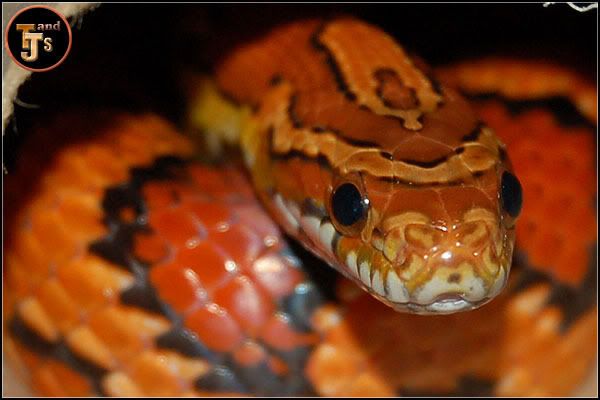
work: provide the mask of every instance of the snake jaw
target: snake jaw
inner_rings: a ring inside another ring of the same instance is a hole
[[[383,240],[372,240],[369,244],[357,239],[341,237],[336,250],[341,267],[337,268],[372,295],[396,310],[420,314],[446,314],[475,309],[490,301],[500,293],[506,284],[512,256],[513,235],[499,224],[494,215],[485,210],[471,211],[466,221],[445,224],[443,229],[415,217],[414,213],[394,217],[394,221],[402,224],[387,224],[388,231],[383,235]]]
[[[336,228],[325,207],[310,200],[296,201],[276,192],[271,198],[275,214],[286,231],[295,236],[301,235],[308,238],[307,243],[311,243],[310,250],[359,286],[386,304],[399,311],[422,314],[445,314],[470,310],[481,306],[497,296],[506,284],[514,239],[501,225],[493,213],[485,209],[470,209],[461,222],[449,222],[432,224],[424,215],[414,212],[400,214],[384,220],[374,228],[376,232],[366,241],[359,237],[346,236]]]

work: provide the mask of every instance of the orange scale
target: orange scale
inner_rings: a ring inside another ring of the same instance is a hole
[[[540,234],[539,239],[539,246],[544,247],[544,252],[542,253],[543,259],[542,265],[550,265],[554,264],[554,261],[560,252],[562,246],[564,246],[564,242],[554,232],[550,231],[545,231]]]
[[[142,232],[134,236],[134,254],[140,259],[151,264],[156,264],[167,259],[170,253],[169,245],[161,236],[151,233]]]
[[[60,199],[57,210],[56,210],[63,225],[67,226],[69,231],[82,235],[82,240],[88,240],[91,238],[102,236],[107,230],[102,221],[102,212],[98,200],[90,196],[85,196],[69,194],[64,194]]]
[[[240,225],[244,225],[252,228],[256,235],[260,236],[264,242],[267,237],[270,240],[276,240],[281,243],[281,233],[278,227],[273,222],[271,218],[261,209],[252,204],[253,205],[244,205],[236,209],[236,215],[239,219]]]
[[[157,234],[163,236],[165,240],[170,242],[173,246],[184,246],[188,240],[196,238],[202,233],[199,227],[190,214],[183,209],[179,207],[177,208],[172,208],[157,210],[149,214],[149,226],[156,231]]]
[[[138,333],[136,327],[132,326],[123,315],[115,311],[113,307],[107,307],[91,315],[89,325],[93,332],[120,362],[125,362],[136,356],[148,346],[148,342],[144,336]]]
[[[102,185],[97,176],[92,175],[94,171],[89,170],[85,164],[85,159],[74,149],[68,149],[58,154],[56,158],[56,174],[67,174],[71,179],[73,184],[68,186],[72,187],[84,188],[89,187],[98,187]]]
[[[142,189],[142,193],[145,200],[146,204],[150,211],[157,209],[162,209],[177,203],[176,186],[173,182],[151,182],[144,185]]]
[[[221,284],[236,272],[235,265],[232,265],[231,260],[211,242],[206,241],[198,243],[195,247],[187,248],[189,247],[180,248],[172,264],[173,268],[182,269],[189,269],[195,272],[201,284],[209,290],[215,286]]]
[[[268,357],[263,347],[257,343],[251,340],[247,340],[237,349],[236,349],[233,355],[235,361],[245,367],[256,365],[263,361]]]
[[[114,151],[111,150],[109,146],[98,144],[91,144],[84,150],[85,154],[84,157],[88,166],[97,171],[101,171],[106,177],[106,179],[112,182],[126,181],[128,174],[128,170],[127,166],[123,164],[122,160],[117,157]]]
[[[238,266],[242,270],[248,270],[251,264],[259,255],[264,250],[265,245],[262,239],[246,227],[240,224],[232,225],[226,232],[216,232],[211,235],[210,239],[222,249]]]
[[[94,189],[100,191],[100,188],[96,188],[90,187],[88,178],[82,174],[76,173],[68,168],[61,168],[47,174],[41,178],[42,184],[47,187],[55,188],[55,190],[59,190],[65,188],[80,189],[78,190]]]
[[[235,187],[236,189],[237,196],[247,201],[252,201],[255,197],[254,190],[245,174],[241,172],[242,163],[238,166],[241,168],[235,168],[231,167],[226,169],[225,172],[227,179],[230,184],[230,187]]]
[[[252,263],[249,273],[274,299],[279,299],[293,292],[295,286],[303,280],[304,276],[299,270],[288,265],[284,258],[277,254],[269,254],[261,257]]]
[[[570,210],[576,206],[577,199],[573,197],[570,193],[568,193],[561,191],[555,194],[554,198],[550,199],[552,206],[557,209],[564,210]]]
[[[86,180],[86,184],[81,188],[92,188],[101,190],[107,187],[123,180],[118,178],[111,174],[106,172],[99,168],[95,168],[89,165],[87,161],[82,154],[81,156],[80,154],[81,160],[79,163],[78,168],[76,172],[81,175],[85,176]],[[125,179],[127,177],[125,174]]]
[[[202,192],[213,195],[225,194],[231,192],[231,188],[230,184],[227,180],[222,171],[195,163],[188,168],[189,173]]]
[[[544,110],[533,110],[522,115],[518,120],[528,127],[533,131],[538,132],[542,132],[549,131],[551,132],[556,130],[556,123],[555,119],[553,115]]]
[[[200,190],[194,185],[189,182],[186,180],[182,182],[169,182],[172,187],[175,198],[180,205],[180,206],[188,202],[194,201],[199,198],[204,198],[206,197],[204,192]]]
[[[569,220],[568,216],[569,210],[565,210],[555,199],[561,195],[553,193],[549,196],[545,196],[537,207],[541,210],[543,215],[544,215],[545,221],[554,221],[553,224],[563,224],[566,220],[567,224]],[[552,225],[548,225],[548,229],[552,229]]]
[[[148,351],[141,354],[135,359],[131,365],[131,371],[128,375],[140,390],[141,389],[146,396],[162,396],[164,397],[179,396],[183,390],[187,389],[185,382],[177,375],[175,371],[164,357],[153,352]]]
[[[544,186],[536,180],[529,176],[525,174],[521,174],[517,173],[521,182],[523,189],[524,202],[523,205],[529,207],[531,202],[525,200],[532,199],[531,205],[537,204],[544,196]]]
[[[47,360],[38,368],[34,371],[32,379],[33,385],[38,392],[45,396],[58,397],[72,397],[89,396],[93,394],[91,385],[87,378],[71,369],[62,363],[52,360]]]
[[[49,260],[58,264],[66,262],[74,256],[84,245],[82,242],[78,242],[73,236],[71,232],[67,231],[62,224],[60,216],[53,212],[37,212],[32,214],[31,218],[32,224],[31,232],[37,239],[42,250],[50,257]]]
[[[55,279],[49,279],[41,286],[37,292],[37,297],[41,304],[43,304],[44,309],[62,334],[65,335],[79,323],[81,319],[81,314],[73,298],[69,296],[63,286]]]
[[[575,248],[568,248],[556,259],[557,266],[556,271],[556,276],[561,282],[569,284],[573,286],[580,286],[584,277],[588,269],[589,259],[589,249]]]
[[[116,301],[121,290],[130,285],[133,279],[128,272],[124,271],[118,267],[110,265],[102,259],[88,255],[65,264],[59,265],[57,269],[57,276],[60,283],[70,297],[74,299],[75,303],[82,308],[90,311],[106,304]]]
[[[548,177],[552,177],[552,182],[556,185],[560,186],[562,182],[568,182],[573,176],[573,163],[568,158],[562,157],[557,157],[554,162],[541,165],[546,175],[546,180]]]
[[[523,214],[520,218],[517,227],[517,240],[524,240],[533,237],[537,232],[538,226],[533,219],[529,218],[527,214]]]
[[[255,337],[269,318],[275,308],[272,299],[262,292],[258,286],[247,276],[238,276],[217,290],[213,296],[214,301],[228,311],[232,317],[234,317],[245,333],[251,337]]]
[[[524,206],[523,215],[542,229],[546,229],[552,222],[555,219],[548,220],[544,208],[533,204],[533,201],[529,201],[530,205]]]
[[[164,266],[159,266],[151,269],[150,274],[150,280],[158,291],[159,297],[180,313],[184,313],[192,307],[206,301],[207,297],[206,291],[200,282],[200,280],[195,272],[188,268],[175,267],[172,264]]]
[[[589,227],[596,225],[590,220],[594,216],[585,216],[580,220],[572,214],[573,216],[569,221],[565,221],[556,227],[558,233],[568,245],[568,247],[576,247],[589,245],[591,242],[595,242],[595,237],[589,234]]]
[[[261,338],[270,346],[276,349],[284,351],[290,351],[298,347],[314,344],[318,341],[318,335],[311,333],[305,334],[294,331],[289,322],[288,317],[280,313],[273,314],[266,324],[265,324],[261,333]]]
[[[45,277],[49,274],[50,262],[49,255],[42,247],[38,238],[28,229],[20,229],[15,234],[15,236],[13,248],[15,249],[16,257],[20,262],[20,266],[29,273],[33,277]]]
[[[289,374],[290,372],[288,365],[286,364],[284,360],[279,357],[275,356],[270,356],[268,362],[269,368],[276,374],[280,376],[285,376]]]
[[[144,146],[142,141],[138,138],[134,138],[129,135],[121,135],[117,144],[116,142],[115,150],[120,158],[127,164],[130,165],[143,166],[148,165],[153,161],[154,157],[153,152],[149,150],[148,146]]]
[[[197,200],[190,201],[181,206],[195,216],[209,231],[215,230],[218,227],[226,223],[231,224],[232,216],[231,209],[225,205],[211,201],[206,200],[196,199]]]
[[[20,374],[19,377],[24,378],[24,383],[31,384],[31,375],[25,371],[33,371],[39,368],[41,364],[45,361],[44,357],[26,345],[15,339],[9,335],[5,335],[3,339],[4,352],[3,356],[11,362],[18,361],[18,365],[15,365],[17,373]],[[23,367],[27,369],[24,371],[21,370]],[[22,372],[26,373],[21,375]]]
[[[540,242],[536,241],[535,243],[531,244],[527,250],[528,262],[532,265],[543,270],[548,270],[546,262],[545,252],[546,250]]]
[[[473,105],[488,124],[493,126],[498,125],[505,124],[508,117],[508,113],[506,108],[498,102],[492,101],[484,102]]]
[[[232,351],[237,348],[244,338],[241,328],[234,318],[225,309],[214,303],[211,303],[204,306],[187,317],[184,322],[185,326],[197,335],[200,341],[209,348],[215,351],[226,352]]]
[[[8,290],[5,291],[6,300],[10,302],[10,304],[5,303],[5,310],[11,310],[14,303],[20,299],[30,295],[34,288],[40,284],[46,278],[44,277],[34,276],[26,270],[25,265],[21,264],[18,258],[5,254],[4,263],[4,283]]]

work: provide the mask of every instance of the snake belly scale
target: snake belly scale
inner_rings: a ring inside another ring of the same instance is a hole
[[[209,136],[228,131],[227,140],[239,142],[253,187],[235,165],[208,166],[194,160],[195,146],[172,126],[154,115],[68,111],[35,130],[5,191],[9,215],[5,262],[5,318],[10,349],[30,372],[32,385],[42,394],[135,396],[280,395],[380,396],[432,394],[539,395],[568,393],[584,374],[595,346],[595,281],[585,247],[595,244],[594,213],[584,199],[595,197],[589,127],[597,122],[588,109],[590,87],[568,71],[516,63],[510,81],[524,80],[532,69],[581,83],[546,92],[573,100],[586,122],[582,127],[565,127],[540,111],[506,114],[503,106],[526,95],[505,92],[497,59],[434,72],[378,28],[349,17],[328,21],[308,20],[281,26],[262,38],[235,48],[215,66],[214,83],[206,84],[190,106],[198,127]],[[567,240],[550,259],[543,250],[548,239],[534,231],[547,217],[527,207],[540,177],[526,168],[535,152],[518,134],[520,128],[539,140],[558,140],[580,157],[567,159],[579,186],[563,193],[574,209],[565,221],[578,221],[577,246]],[[302,262],[289,247],[277,227],[254,200],[255,192],[285,233],[347,278],[336,286],[334,302],[318,276],[326,266],[305,253]],[[516,234],[518,246],[515,272],[509,275]],[[501,93],[480,102],[478,92]],[[569,362],[570,373],[561,373],[561,365]],[[476,79],[482,71],[488,71],[484,83]],[[523,188],[516,176],[526,175]]]

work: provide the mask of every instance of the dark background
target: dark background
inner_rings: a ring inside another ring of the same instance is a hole
[[[293,5],[231,4],[227,5],[191,4],[106,4],[73,22],[73,43],[70,55],[60,67],[48,72],[36,73],[20,90],[13,120],[8,127],[4,140],[5,165],[9,167],[23,134],[38,117],[73,104],[85,107],[111,106],[135,110],[150,110],[158,112],[175,121],[180,121],[183,114],[182,80],[181,67],[209,71],[212,62],[238,42],[263,33],[275,24],[299,18],[352,14],[378,25],[396,37],[408,50],[418,54],[434,66],[478,56],[503,54],[528,58],[542,58],[565,64],[577,69],[595,81],[597,65],[597,10],[581,13],[564,4],[512,4],[361,4]]]

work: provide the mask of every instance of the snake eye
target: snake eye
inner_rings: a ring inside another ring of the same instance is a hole
[[[511,217],[516,218],[520,213],[522,205],[522,188],[520,183],[516,176],[506,170],[502,175],[501,184],[501,203],[503,208]]]
[[[364,219],[367,215],[369,203],[368,199],[363,197],[357,187],[352,183],[344,183],[336,188],[332,195],[331,202],[332,213],[337,223],[345,227],[349,227]]]

